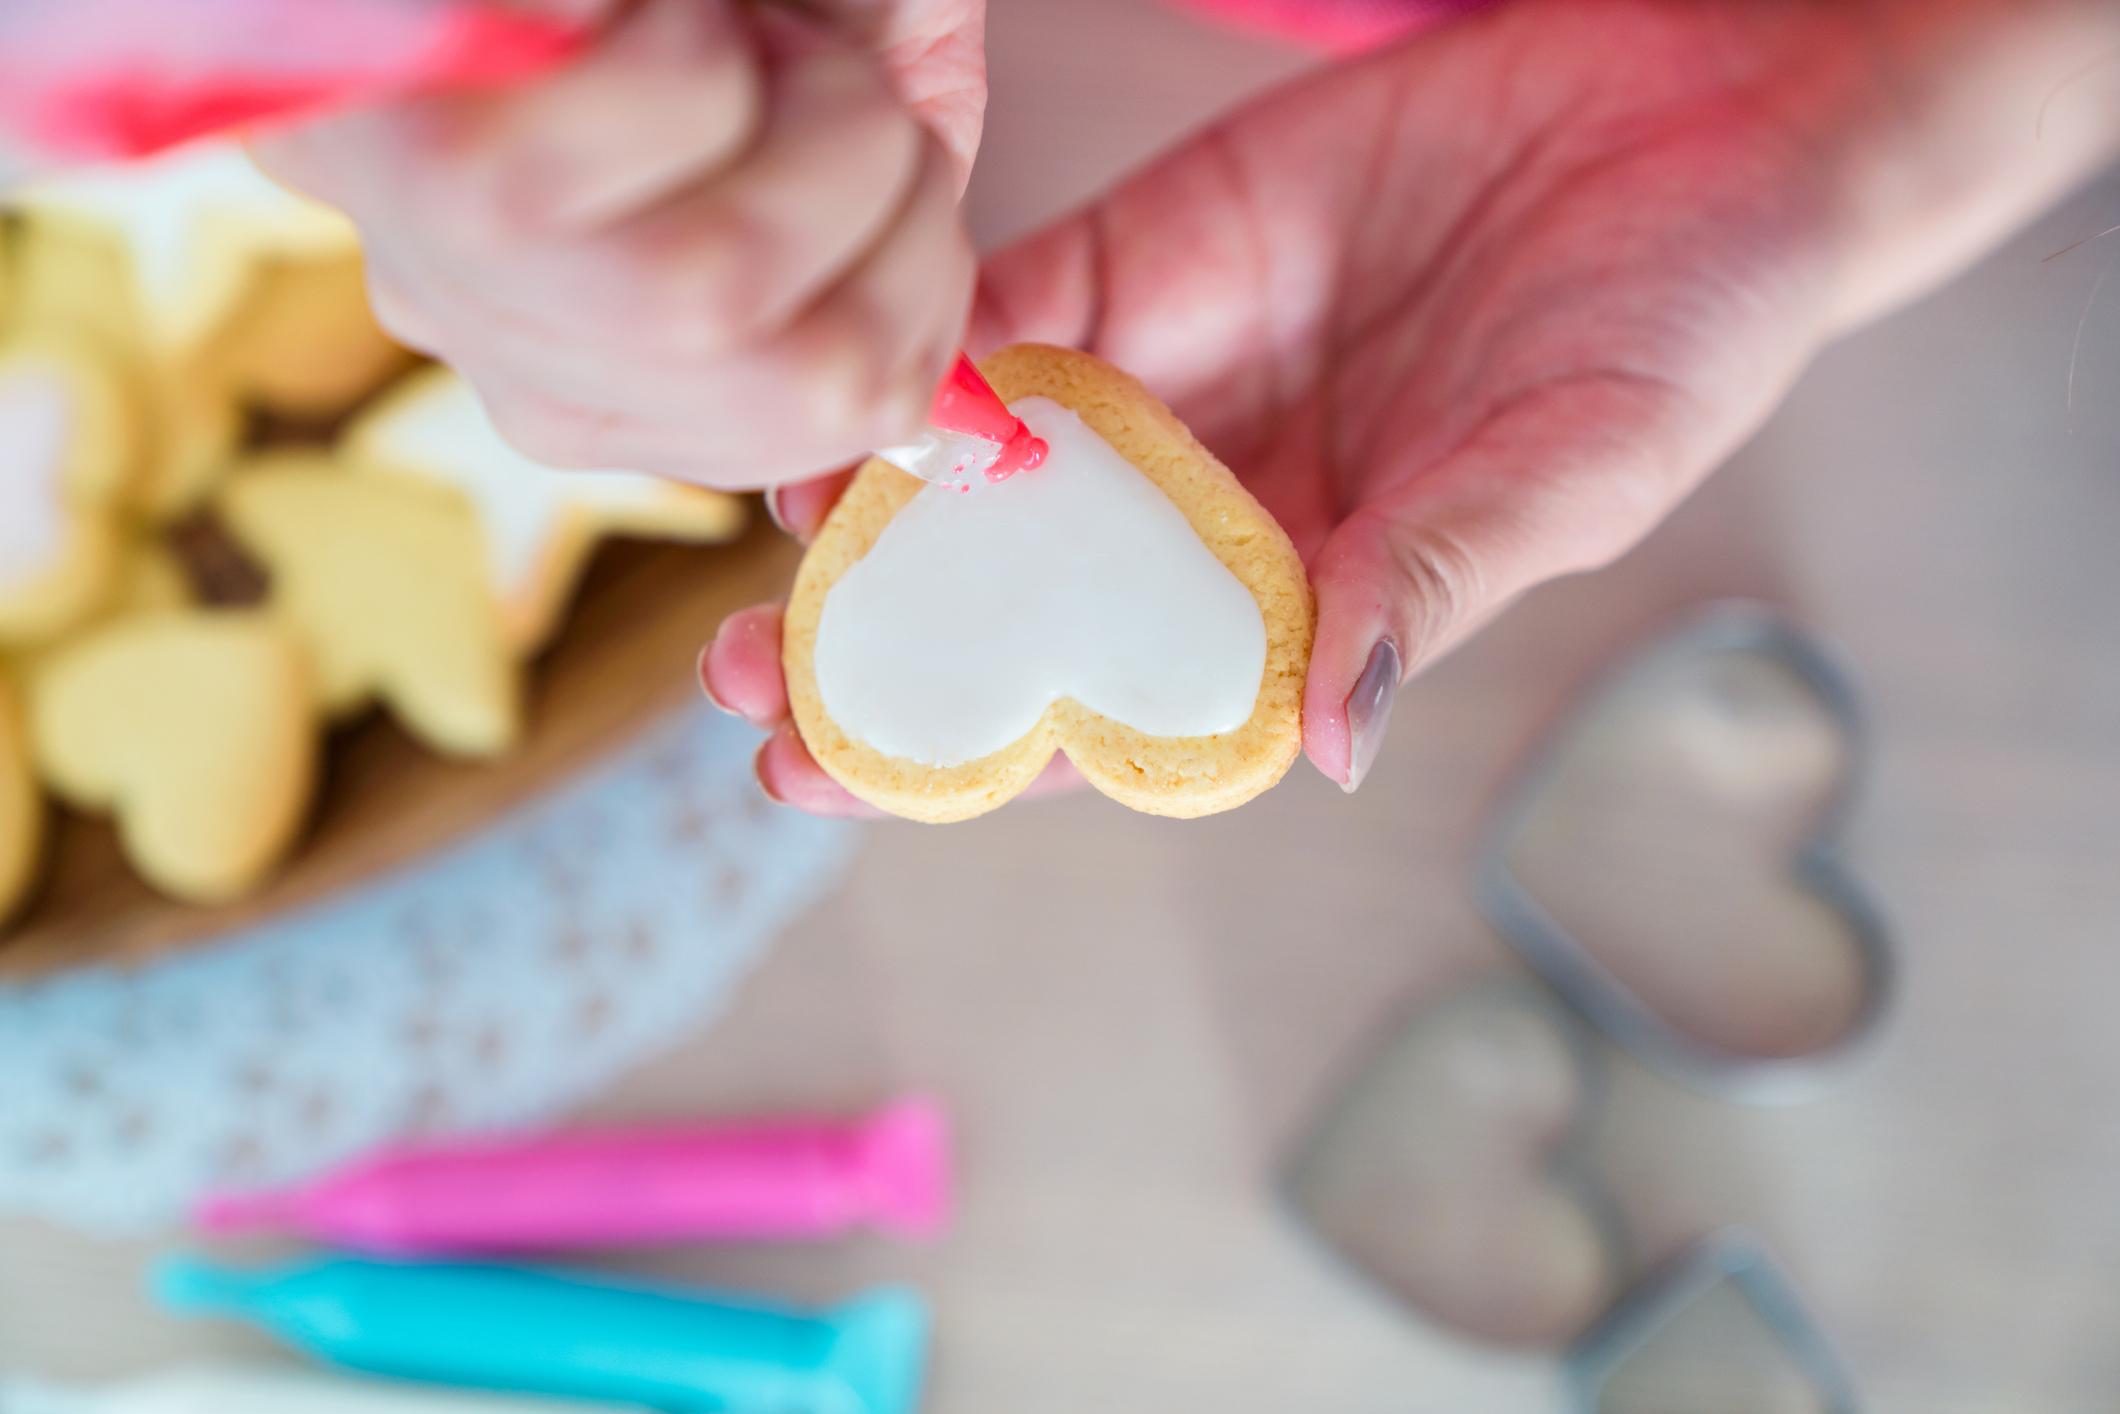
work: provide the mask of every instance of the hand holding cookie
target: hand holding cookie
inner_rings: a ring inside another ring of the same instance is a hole
[[[1772,217],[1813,174],[1791,168],[1793,148],[1743,108],[1690,108],[1681,89],[1715,90],[1697,63],[1667,65],[1671,93],[1592,82],[1629,45],[1685,51],[1704,42],[1695,14],[1557,6],[1509,8],[1288,87],[1246,108],[1086,209],[988,261],[969,342],[978,349],[1026,339],[1088,350],[1142,379],[1237,476],[1290,535],[1309,567],[1319,616],[1301,712],[1304,750],[1326,777],[1353,789],[1376,754],[1395,689],[1540,580],[1604,563],[1630,546],[1748,431],[1827,329],[1826,291],[1813,285],[1816,229]],[[768,793],[821,814],[856,808],[786,721],[772,610],[733,618],[702,660],[710,696],[777,732],[758,763]],[[840,482],[779,493],[781,519],[814,529]],[[1661,104],[1687,117],[1618,153],[1613,135]],[[1561,110],[1581,90],[1610,110],[1606,126]],[[1491,127],[1468,135],[1464,113],[1492,108]]]
[[[433,98],[316,124],[259,146],[275,173],[348,212],[362,228],[378,310],[387,327],[466,374],[511,442],[554,466],[624,466],[729,487],[808,475],[905,437],[955,348],[969,302],[975,264],[955,208],[984,109],[977,3],[939,0],[861,7],[865,29],[800,19],[788,9],[711,0],[650,0],[628,12],[586,58],[544,84],[508,94]]]

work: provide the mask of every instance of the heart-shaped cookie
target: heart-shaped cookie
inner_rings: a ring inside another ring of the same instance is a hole
[[[1522,983],[1483,986],[1418,1014],[1370,1058],[1307,1141],[1290,1171],[1288,1193],[1299,1214],[1354,1264],[1428,1316],[1485,1341],[1559,1346],[1595,1318],[1615,1283],[1614,1245],[1594,1192],[1572,1162],[1572,1149],[1589,1113],[1590,1057],[1568,1016],[1541,989]]]
[[[314,667],[318,701],[328,715],[344,716],[380,699],[414,735],[439,752],[488,757],[509,748],[520,730],[521,671],[505,641],[486,582],[478,527],[470,508],[458,495],[405,478],[355,474],[323,455],[293,453],[264,458],[233,473],[215,502],[226,528],[270,573],[269,606],[296,632]]]
[[[1892,958],[1884,924],[1836,846],[1866,742],[1850,674],[1837,654],[1785,615],[1757,604],[1716,606],[1620,669],[1539,755],[1499,816],[1475,873],[1474,896],[1489,919],[1574,1007],[1644,1062],[1699,1090],[1754,1102],[1787,1102],[1810,1097],[1873,1032],[1886,998]]]
[[[1097,789],[1140,811],[1191,817],[1235,807],[1277,782],[1295,757],[1315,609],[1299,557],[1278,524],[1138,381],[1085,353],[1020,344],[981,365],[991,385],[1053,448],[1041,466],[963,493],[924,483],[878,458],[866,463],[804,558],[784,621],[783,657],[793,717],[814,759],[856,796],[904,818],[940,822],[980,815],[1019,793],[1060,749]]]
[[[0,925],[20,905],[31,887],[41,853],[45,814],[41,792],[36,784],[23,711],[14,686],[5,672],[0,670]]]
[[[435,368],[407,379],[349,427],[342,451],[353,469],[407,476],[463,494],[478,519],[486,572],[507,642],[520,652],[536,648],[553,633],[591,552],[606,535],[628,535],[693,543],[721,543],[741,532],[745,518],[743,502],[727,494],[636,472],[555,470],[523,455],[499,436],[470,385],[447,368]]]
[[[124,619],[69,644],[41,666],[32,686],[32,735],[39,772],[55,793],[76,807],[113,813],[127,858],[144,878],[172,896],[198,903],[225,900],[251,889],[282,858],[301,827],[315,776],[316,736],[309,671],[298,644],[274,618],[258,611],[178,610]]]
[[[123,380],[89,342],[48,331],[15,340],[0,351],[0,647],[26,648],[54,638],[94,612],[107,591],[118,556],[117,511],[136,471],[136,423]]]

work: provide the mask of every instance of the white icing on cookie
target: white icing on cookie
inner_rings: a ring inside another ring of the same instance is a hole
[[[467,382],[445,375],[376,423],[369,451],[381,463],[455,488],[472,500],[483,534],[490,582],[499,598],[510,601],[532,592],[549,548],[574,511],[618,513],[649,511],[668,504],[678,490],[659,478],[634,471],[561,471],[532,460],[504,441]]]
[[[1036,396],[1011,406],[1052,449],[1044,466],[965,494],[930,484],[896,514],[866,553],[829,590],[818,625],[813,664],[824,709],[844,731],[887,755],[935,767],[963,764],[1005,747],[1031,730],[1047,707],[1062,697],[1154,737],[1210,736],[1235,730],[1251,718],[1268,653],[1264,616],[1248,588],[1205,546],[1175,503],[1068,408]]]
[[[217,141],[188,145],[150,159],[89,167],[36,183],[22,194],[23,205],[66,213],[116,229],[128,247],[144,314],[156,339],[179,347],[207,334],[240,295],[246,267],[259,258],[327,255],[357,246],[355,229],[341,214],[286,189],[263,174],[238,144]]]
[[[73,401],[64,379],[47,371],[24,371],[0,380],[0,589],[38,573],[65,550],[67,512],[62,493],[62,482],[73,429]]]

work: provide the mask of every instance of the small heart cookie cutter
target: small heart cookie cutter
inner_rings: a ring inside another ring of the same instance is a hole
[[[1702,1239],[1635,1287],[1592,1325],[1562,1358],[1563,1378],[1571,1409],[1582,1414],[1599,1414],[1607,1386],[1615,1374],[1662,1330],[1727,1280],[1737,1286],[1781,1351],[1791,1359],[1817,1399],[1821,1414],[1859,1414],[1862,1404],[1847,1367],[1811,1315],[1792,1282],[1762,1239],[1742,1228],[1731,1227]]]
[[[1470,889],[1475,906],[1539,975],[1584,1018],[1650,1068],[1711,1097],[1758,1105],[1803,1103],[1832,1088],[1875,1036],[1895,988],[1896,964],[1890,933],[1880,912],[1841,854],[1838,843],[1868,754],[1869,733],[1853,670],[1841,651],[1773,605],[1741,600],[1710,604],[1595,684],[1530,760],[1492,821],[1474,866]],[[1579,728],[1632,683],[1683,660],[1714,654],[1751,655],[1788,670],[1817,700],[1847,747],[1841,768],[1792,861],[1791,882],[1837,912],[1861,967],[1860,992],[1850,1021],[1831,1042],[1804,1055],[1766,1058],[1727,1050],[1693,1037],[1664,1019],[1538,901],[1510,870],[1509,854],[1553,783]]]

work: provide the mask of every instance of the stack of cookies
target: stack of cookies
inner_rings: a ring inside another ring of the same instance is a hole
[[[356,233],[342,218],[271,183],[236,146],[205,144],[142,164],[73,174],[14,194],[0,234],[0,923],[36,880],[49,800],[113,816],[127,860],[156,888],[182,901],[224,901],[254,890],[288,854],[308,817],[325,730],[378,705],[433,751],[480,759],[504,754],[520,734],[524,667],[557,631],[589,554],[607,534],[718,543],[740,531],[744,507],[734,498],[629,472],[560,472],[529,461],[500,440],[467,384],[395,346],[369,315]]]

